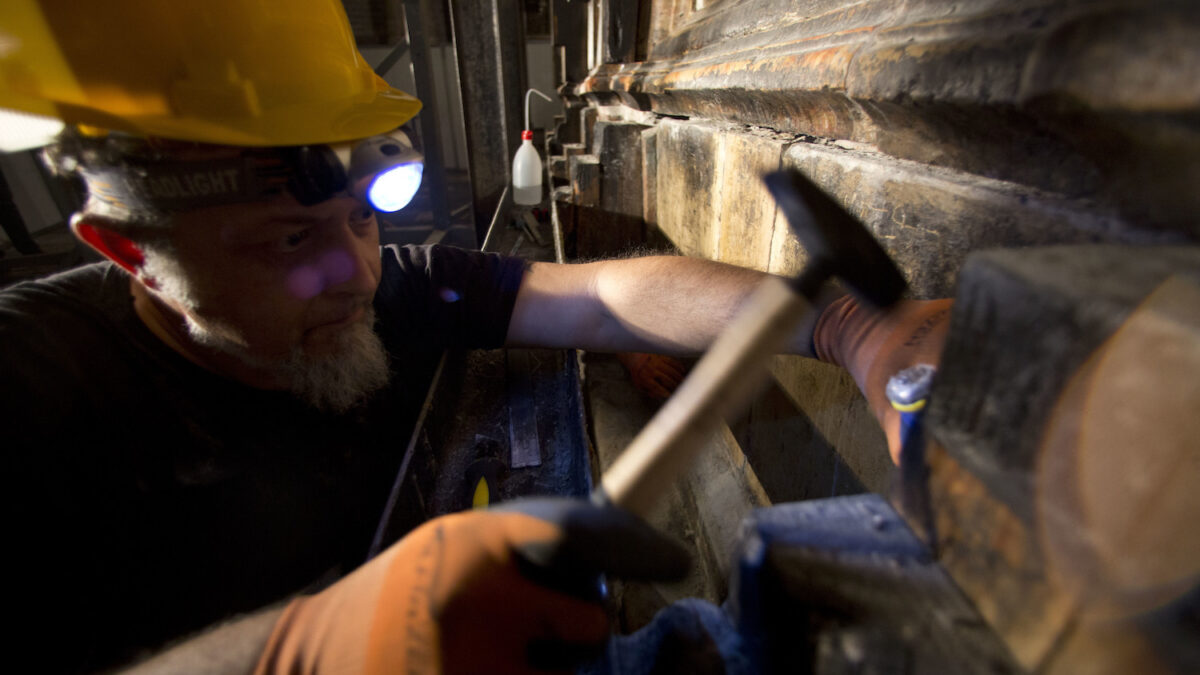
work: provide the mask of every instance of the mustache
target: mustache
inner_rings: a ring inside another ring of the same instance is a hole
[[[375,313],[372,298],[354,298],[341,301],[335,301],[331,304],[320,307],[308,323],[313,327],[340,322],[361,310],[363,314],[362,321],[373,326]]]

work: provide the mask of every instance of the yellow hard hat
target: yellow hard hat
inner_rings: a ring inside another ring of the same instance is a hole
[[[149,136],[242,146],[302,145],[346,141],[391,131],[416,115],[422,104],[415,98],[392,87],[375,75],[358,51],[340,0],[169,0],[0,0],[0,106],[83,125]]]

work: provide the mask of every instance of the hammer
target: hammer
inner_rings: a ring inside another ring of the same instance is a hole
[[[898,301],[907,283],[890,258],[859,221],[797,170],[782,170],[765,175],[764,182],[809,256],[807,264],[795,278],[770,277],[763,282],[673,395],[603,476],[601,484],[592,494],[593,503],[615,505],[645,518],[655,501],[689,465],[719,423],[744,409],[768,376],[768,359],[782,349],[828,278],[836,276],[860,298],[882,309]]]

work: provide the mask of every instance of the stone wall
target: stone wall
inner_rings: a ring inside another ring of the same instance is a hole
[[[610,22],[593,22],[602,63],[560,89],[574,112],[549,145],[579,143],[564,151],[581,159],[552,162],[552,172],[566,187],[556,193],[574,255],[594,258],[644,243],[785,275],[797,272],[806,258],[760,181],[761,174],[784,166],[801,169],[865,223],[900,265],[916,298],[954,296],[966,258],[975,251],[1061,244],[1185,245],[1200,236],[1200,4],[1165,0],[857,0],[708,0],[642,0],[638,24],[613,37]],[[765,494],[774,502],[821,497],[860,490],[887,491],[890,467],[882,436],[850,379],[838,369],[796,357],[776,357],[773,384],[729,435],[756,471]],[[1037,647],[1014,647],[1027,667],[1046,667],[1057,633],[1047,630]],[[594,0],[583,9],[628,15],[630,2]],[[572,176],[573,165],[587,167],[588,175]]]
[[[783,165],[805,171],[867,225],[902,267],[917,298],[951,296],[965,256],[980,249],[1064,243],[1108,242],[1154,244],[1191,241],[1199,236],[1200,172],[1200,9],[1188,2],[1027,0],[1012,2],[714,0],[697,9],[692,0],[641,2],[642,23],[613,33],[612,21],[593,22],[604,63],[562,88],[578,119],[562,125],[578,138],[551,138],[550,148],[575,141],[557,164],[556,176],[573,189],[558,196],[574,203],[566,226],[577,257],[612,255],[643,243],[672,245],[681,252],[783,274],[796,273],[805,259],[758,178]],[[816,364],[781,358],[776,371],[779,387],[811,418],[825,418],[824,438],[854,438],[850,445],[834,443],[842,459],[875,457],[882,447],[860,405],[846,405],[840,414],[801,405],[808,399],[854,401],[852,387]],[[873,461],[856,460],[863,484],[879,490],[887,479]],[[609,17],[629,14],[628,2],[596,1],[582,6]],[[580,3],[559,3],[555,11],[580,11]],[[588,170],[571,177],[573,164]]]

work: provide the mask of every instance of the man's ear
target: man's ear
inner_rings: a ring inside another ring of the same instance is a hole
[[[118,232],[105,220],[91,216],[76,216],[71,222],[71,227],[76,236],[101,254],[135,276],[139,276],[144,260],[143,252],[133,241]]]

